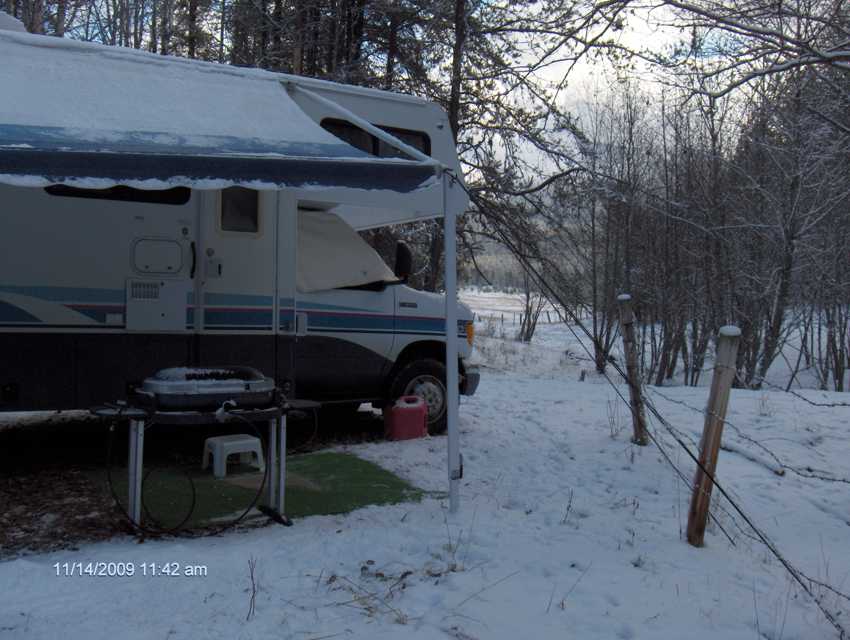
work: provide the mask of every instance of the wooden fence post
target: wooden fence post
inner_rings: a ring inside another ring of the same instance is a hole
[[[620,310],[620,325],[626,361],[626,366],[632,410],[633,434],[632,442],[644,447],[648,442],[645,413],[640,390],[639,373],[637,359],[637,352],[634,328],[634,316],[631,305],[631,295],[622,293],[617,299]]]
[[[741,332],[737,326],[725,326],[720,329],[717,341],[716,358],[701,442],[699,460],[701,466],[697,468],[694,483],[694,488],[690,505],[687,529],[687,539],[690,544],[697,547],[703,546],[705,531],[718,456],[731,387],[736,373],[736,358]]]

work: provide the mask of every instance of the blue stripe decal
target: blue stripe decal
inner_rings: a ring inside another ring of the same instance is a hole
[[[391,314],[376,314],[360,308],[313,302],[298,306],[308,313],[308,331],[324,333],[366,333],[444,335],[446,322],[441,318],[395,316]],[[124,314],[124,289],[81,288],[75,287],[0,285],[0,291],[30,296],[59,303],[99,323],[105,323],[108,314]],[[229,308],[205,308],[204,313],[205,326],[212,330],[237,329],[272,330],[272,296],[246,294],[208,293],[204,296],[205,303]],[[9,303],[0,302],[0,323],[17,326],[30,324],[46,326],[37,317]],[[281,304],[291,306],[280,310],[280,329],[284,332],[294,331],[292,298],[280,298]],[[193,306],[186,308],[187,330],[194,326],[196,312]],[[458,320],[458,337],[465,338],[465,321]],[[187,297],[190,304],[194,299],[194,294],[190,291]]]

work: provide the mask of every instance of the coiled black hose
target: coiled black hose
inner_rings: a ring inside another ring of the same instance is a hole
[[[121,408],[110,424],[106,461],[107,481],[112,498],[131,527],[135,530],[149,536],[176,535],[187,537],[205,537],[218,535],[235,526],[244,519],[260,500],[268,480],[269,466],[266,466],[260,486],[250,504],[239,516],[222,526],[212,530],[207,529],[202,532],[195,532],[183,529],[194,513],[197,503],[197,493],[194,481],[188,471],[183,470],[189,481],[192,492],[191,504],[185,515],[178,524],[172,527],[165,527],[153,517],[148,508],[144,499],[144,487],[151,473],[159,467],[155,467],[147,471],[143,477],[141,489],[141,500],[146,519],[153,523],[154,527],[144,526],[134,521],[119,499],[112,480],[112,463],[115,425],[121,417]],[[229,416],[239,419],[249,425],[259,439],[263,442],[263,437],[256,425],[242,416],[225,409]],[[143,427],[146,431],[156,424],[150,416]]]

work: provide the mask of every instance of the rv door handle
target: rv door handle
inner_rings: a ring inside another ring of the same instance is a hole
[[[190,245],[192,260],[190,270],[190,279],[194,279],[195,275],[197,262],[196,248],[196,244],[193,240]]]

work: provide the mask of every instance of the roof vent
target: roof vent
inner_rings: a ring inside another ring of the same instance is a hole
[[[0,30],[26,32],[24,25],[21,21],[14,17],[3,11],[0,11]]]

